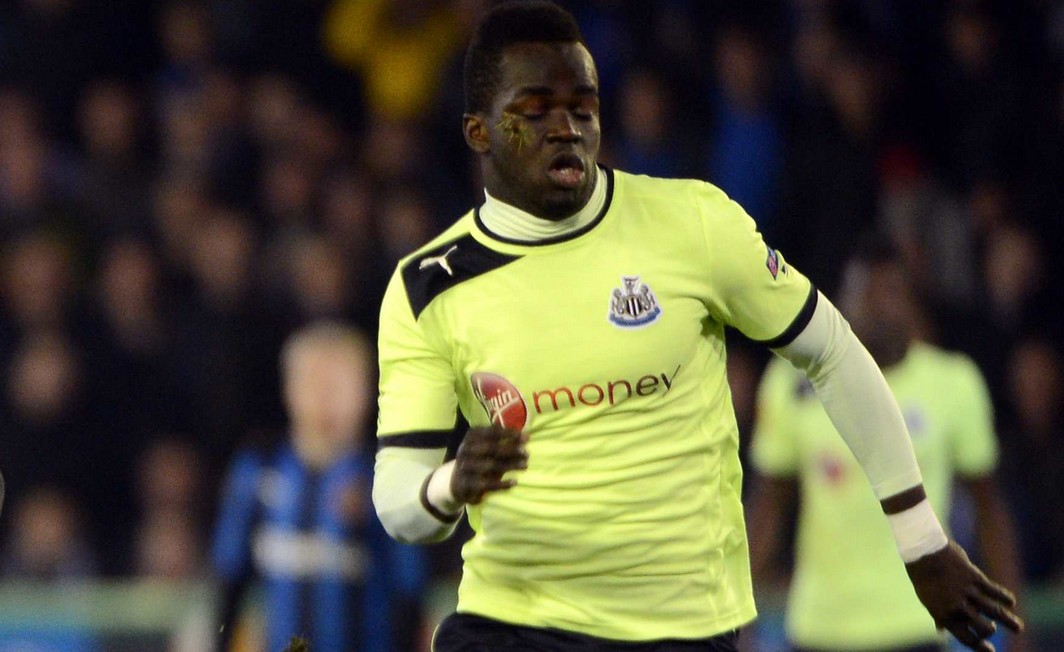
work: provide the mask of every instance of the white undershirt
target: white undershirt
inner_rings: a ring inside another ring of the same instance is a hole
[[[503,238],[525,242],[531,242],[558,237],[577,231],[594,221],[605,205],[607,193],[607,176],[601,168],[596,168],[597,174],[592,194],[587,204],[574,215],[557,221],[540,218],[491,196],[485,188],[485,201],[479,211],[480,218],[486,229],[492,234]]]

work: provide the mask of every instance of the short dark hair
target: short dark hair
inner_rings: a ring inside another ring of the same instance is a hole
[[[483,16],[474,32],[464,60],[464,82],[465,110],[470,113],[486,111],[490,107],[500,82],[500,72],[499,67],[503,50],[510,44],[528,42],[555,43],[584,42],[573,15],[550,0],[510,0],[494,7]]]

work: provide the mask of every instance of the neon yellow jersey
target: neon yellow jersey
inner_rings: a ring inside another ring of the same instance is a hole
[[[499,422],[529,432],[529,468],[517,476],[519,485],[467,509],[475,535],[466,545],[458,610],[517,624],[555,628],[616,640],[708,637],[737,627],[755,618],[740,492],[737,430],[725,374],[724,325],[733,325],[754,339],[783,342],[805,327],[816,303],[811,284],[763,242],[749,216],[718,189],[700,181],[655,179],[606,170],[609,192],[605,208],[589,226],[565,238],[531,245],[499,240],[485,232],[474,211],[399,265],[382,304],[380,344],[381,381],[379,438],[451,428],[457,406],[473,426]]]
[[[934,623],[916,597],[897,552],[889,526],[861,468],[832,425],[804,376],[783,360],[774,360],[766,371],[759,393],[759,417],[752,446],[752,461],[759,472],[776,477],[800,476],[801,495],[795,568],[786,617],[788,636],[798,646],[837,650],[872,649],[939,640]],[[953,476],[979,477],[993,471],[998,455],[990,400],[983,378],[974,363],[963,355],[946,352],[927,344],[915,343],[901,362],[884,373],[903,413],[932,506],[943,523],[948,521]]]

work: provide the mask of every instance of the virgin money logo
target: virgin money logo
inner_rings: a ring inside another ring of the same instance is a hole
[[[524,429],[527,424],[528,416],[528,410],[524,400],[515,386],[506,379],[496,374],[484,372],[474,372],[470,379],[474,395],[485,410],[492,424],[497,424],[507,428],[518,430]]]

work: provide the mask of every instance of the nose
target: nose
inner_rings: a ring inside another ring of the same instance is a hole
[[[578,125],[574,120],[572,115],[567,111],[557,111],[552,113],[552,122],[549,130],[547,134],[547,140],[551,142],[579,142],[582,138],[582,134]]]

